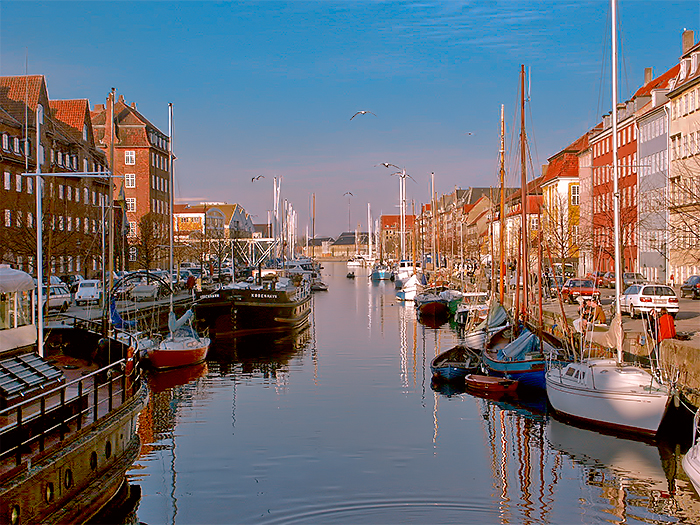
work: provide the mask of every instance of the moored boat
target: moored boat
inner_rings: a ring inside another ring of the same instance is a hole
[[[0,329],[0,420],[4,422],[0,432],[0,515],[6,523],[80,523],[88,521],[114,497],[125,482],[125,474],[140,453],[140,440],[136,431],[136,420],[147,399],[147,387],[140,374],[137,355],[129,345],[104,336],[86,321],[58,323],[48,327],[44,344],[39,349],[35,316],[34,282],[29,274],[0,266],[0,310],[7,315]]]
[[[392,278],[393,273],[391,269],[388,265],[382,263],[378,263],[373,266],[371,273],[371,278],[373,281],[388,280]]]
[[[170,312],[168,323],[170,331],[168,338],[151,340],[154,344],[149,347],[141,349],[152,367],[161,370],[182,367],[202,363],[206,358],[211,342],[208,337],[200,337],[192,326],[191,321],[194,312],[190,308],[180,319],[176,319],[174,313]]]
[[[446,381],[461,380],[468,374],[478,371],[480,363],[479,356],[475,352],[464,346],[459,345],[439,354],[431,360],[430,367],[433,379]]]
[[[222,287],[215,291],[201,296],[194,306],[199,325],[207,328],[212,339],[227,338],[239,335],[289,330],[302,327],[308,320],[311,309],[311,293],[309,281],[299,278],[294,280],[269,274],[258,283],[240,282]]]
[[[693,425],[692,444],[688,451],[682,459],[682,465],[685,472],[692,484],[697,494],[700,494],[700,441],[698,441],[698,430],[700,414],[700,409],[695,413]]]
[[[470,374],[465,377],[465,385],[468,390],[493,395],[500,395],[513,394],[517,389],[519,384],[518,380],[477,374]]]

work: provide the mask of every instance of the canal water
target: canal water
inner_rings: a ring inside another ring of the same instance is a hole
[[[432,357],[458,343],[460,334],[447,324],[435,329],[418,323],[413,305],[396,302],[393,282],[370,283],[366,270],[355,269],[356,279],[348,279],[344,263],[326,263],[323,274],[330,291],[316,293],[310,327],[294,335],[246,338],[212,350],[211,358],[202,366],[150,376],[152,395],[139,420],[143,451],[128,476],[129,483],[140,488],[141,497],[129,520],[149,524],[185,524],[404,523],[537,524],[603,523],[700,523],[700,503],[679,464],[684,445],[667,442],[651,445],[564,425],[548,415],[544,398],[486,400],[450,388],[432,389],[429,363]]]

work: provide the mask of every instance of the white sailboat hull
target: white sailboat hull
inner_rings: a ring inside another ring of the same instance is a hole
[[[614,359],[589,359],[581,362],[570,363],[562,367],[550,368],[546,373],[547,394],[551,405],[558,412],[569,417],[598,426],[616,430],[654,436],[657,432],[667,408],[670,397],[668,389],[659,383],[646,371],[636,366],[626,365],[619,366]]]

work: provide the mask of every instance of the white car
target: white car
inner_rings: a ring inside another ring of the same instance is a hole
[[[622,312],[627,313],[633,318],[638,314],[642,312],[648,312],[654,309],[659,310],[665,307],[670,314],[675,315],[679,310],[679,305],[678,298],[673,288],[664,285],[642,284],[634,284],[628,287],[620,297],[620,307]]]
[[[76,305],[80,306],[83,304],[87,304],[94,303],[99,305],[101,302],[103,293],[102,288],[102,284],[100,280],[84,280],[79,282],[75,295],[75,301]]]
[[[161,284],[157,281],[153,280],[148,283],[143,281],[135,285],[129,292],[129,297],[134,301],[156,300],[161,294]]]
[[[46,284],[42,288],[42,297],[45,310],[58,309],[62,312],[65,312],[71,304],[71,294],[66,284],[53,284],[49,286],[49,295],[47,301],[46,294]]]

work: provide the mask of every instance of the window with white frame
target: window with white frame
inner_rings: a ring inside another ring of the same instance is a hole
[[[11,176],[10,172],[4,172],[4,189],[6,190],[10,190],[11,188]]]
[[[129,249],[129,261],[133,261],[132,262],[137,260],[137,254],[138,256],[137,247],[135,246],[131,246]]]
[[[15,188],[17,192],[21,192],[22,190],[22,175],[18,174],[16,174],[15,181]]]
[[[128,165],[135,165],[135,151],[125,151],[125,164]]]
[[[136,221],[129,221],[129,229],[128,236],[134,237],[137,233],[137,225]]]
[[[136,186],[136,181],[135,174],[133,173],[125,173],[125,187],[130,188],[135,188]]]
[[[135,212],[136,210],[136,198],[126,198],[126,211],[129,212]]]
[[[580,200],[579,199],[579,185],[574,183],[571,187],[571,204],[576,206],[579,205]]]
[[[75,190],[75,202],[80,202],[80,190],[81,189],[77,188]]]
[[[5,216],[5,226],[7,227],[11,227],[12,223],[12,219],[11,210],[5,210],[4,214]]]
[[[19,137],[15,137],[13,140],[14,144],[14,151],[19,154],[21,150],[20,149],[20,141]]]
[[[58,195],[60,199],[63,199],[64,197],[64,187],[63,185],[59,185],[58,188]]]

